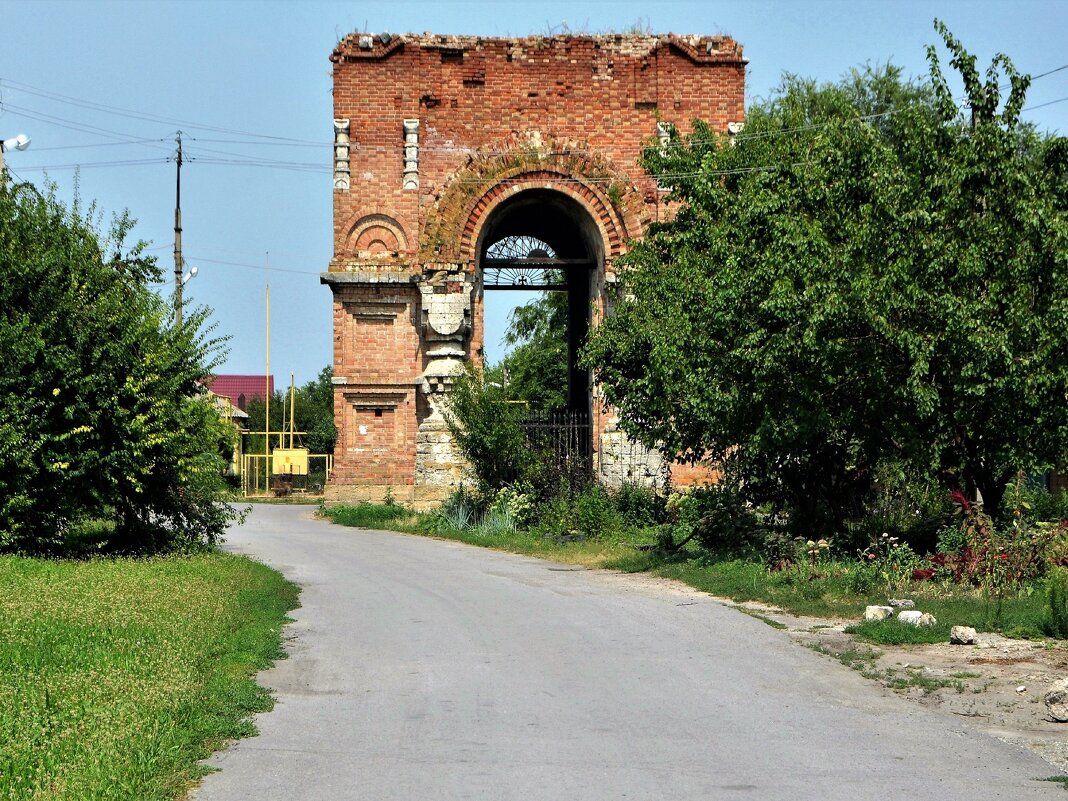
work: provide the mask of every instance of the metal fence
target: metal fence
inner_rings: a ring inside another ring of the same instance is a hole
[[[573,491],[589,484],[592,479],[592,425],[589,413],[570,410],[548,412],[529,412],[523,418],[521,426],[531,451],[537,454],[542,465],[557,475],[560,481]]]
[[[333,462],[333,454],[309,454],[308,459],[308,471],[306,475],[293,475],[275,474],[273,470],[273,455],[247,454],[242,455],[240,476],[242,493],[247,497],[257,497],[297,495],[321,495],[326,487]]]

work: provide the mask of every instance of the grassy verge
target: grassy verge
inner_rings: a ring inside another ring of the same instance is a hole
[[[633,544],[620,538],[600,538],[593,540],[564,542],[558,539],[548,538],[531,531],[506,531],[489,534],[477,528],[460,529],[437,527],[430,530],[428,516],[416,514],[402,506],[364,503],[353,506],[337,506],[323,509],[323,516],[338,524],[356,527],[384,529],[461,542],[502,551],[539,557],[562,563],[598,568],[635,552]]]
[[[668,555],[651,547],[652,535],[643,543],[634,535],[564,542],[527,531],[507,531],[488,534],[476,528],[452,529],[435,526],[430,531],[431,518],[416,515],[403,507],[368,504],[351,507],[335,507],[325,510],[325,516],[340,524],[372,528],[383,528],[431,536],[588,567],[648,573],[678,580],[697,589],[738,602],[759,601],[796,615],[860,620],[866,605],[887,603],[890,592],[883,587],[867,587],[862,593],[855,587],[855,573],[845,562],[824,562],[813,570],[801,568],[773,572],[757,559],[717,558],[698,550]],[[1046,621],[1045,594],[1040,583],[1005,596],[998,602],[967,586],[918,582],[894,591],[893,596],[913,598],[918,608],[935,616],[939,622],[935,627],[906,626],[893,619],[876,623],[858,623],[849,630],[865,641],[884,644],[947,642],[952,625],[967,625],[982,631],[998,631],[1010,636],[1042,638]]]
[[[281,655],[281,627],[288,611],[297,605],[297,589],[273,570],[242,557],[213,553],[193,556],[138,560],[51,561],[8,556],[0,560],[0,799],[172,799],[181,796],[204,770],[198,763],[227,740],[252,734],[251,714],[271,708],[270,695],[253,682],[254,673]]]

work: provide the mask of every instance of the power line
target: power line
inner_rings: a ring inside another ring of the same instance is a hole
[[[226,144],[238,144],[273,147],[294,147],[331,149],[334,144],[328,141],[316,142],[307,141],[289,142],[278,142],[272,141],[258,142],[253,140],[243,139],[226,139],[195,137],[191,137],[191,140],[199,142],[219,143]]]
[[[278,272],[302,275],[319,275],[321,271],[314,271],[290,269],[271,266],[266,266],[263,264],[255,264],[205,258],[192,255],[188,256],[188,261],[238,267],[258,270],[270,272]]]
[[[37,152],[60,150],[82,149],[89,148],[102,147],[121,146],[133,144],[144,144],[162,142],[164,138],[154,138],[152,139],[133,139],[122,141],[92,143],[76,145],[71,145],[40,147],[34,147],[32,151]]]
[[[211,125],[173,118],[141,111],[103,104],[53,92],[9,79],[0,79],[0,86],[6,84],[23,92],[48,99],[57,100],[77,106],[110,114],[149,122],[188,127],[221,133],[245,136],[260,139],[294,143],[317,144],[319,143],[290,137],[285,137]]]
[[[55,170],[114,167],[143,166],[153,164],[164,164],[168,162],[169,158],[152,158],[148,159],[135,159],[93,162],[82,162],[65,164],[38,166],[21,166],[20,170],[45,172]]]
[[[240,159],[225,159],[200,156],[195,158],[196,163],[220,166],[242,166],[263,168],[280,169],[298,172],[330,174],[330,166],[310,163],[292,162],[291,163],[268,160]]]
[[[13,112],[16,116],[20,116],[55,125],[70,130],[116,139],[126,140],[130,139],[131,133],[119,132],[43,112],[5,101],[1,101],[0,109]]]
[[[1024,108],[1020,111],[1030,111],[1067,101],[1068,101],[1068,96],[1050,101]]]
[[[1031,77],[1032,82],[1039,79],[1066,69],[1068,69],[1068,64],[1066,64]]]

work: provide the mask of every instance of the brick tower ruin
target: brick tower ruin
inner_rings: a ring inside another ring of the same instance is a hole
[[[462,468],[441,413],[456,371],[467,361],[482,359],[484,290],[500,285],[508,269],[552,268],[568,294],[571,315],[569,406],[587,407],[593,418],[593,468],[607,482],[642,478],[612,472],[626,441],[574,359],[584,333],[604,312],[617,260],[651,223],[666,216],[665,189],[641,173],[640,150],[666,138],[671,125],[686,133],[695,117],[709,122],[719,132],[733,131],[743,121],[745,63],[740,45],[724,36],[620,35],[496,38],[467,36],[354,34],[345,38],[332,53],[334,90],[333,259],[321,279],[333,292],[335,414],[338,436],[328,501],[380,500],[389,488],[397,499],[423,508],[446,497],[459,482]],[[515,242],[537,243],[518,256],[499,246]],[[651,454],[644,469],[647,478],[658,469]]]

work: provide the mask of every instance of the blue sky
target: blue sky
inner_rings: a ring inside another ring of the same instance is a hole
[[[26,132],[33,139],[30,150],[6,154],[15,178],[40,183],[48,174],[68,201],[73,195],[77,164],[82,199],[96,200],[105,217],[126,207],[139,220],[136,235],[149,241],[168,274],[173,270],[174,134],[185,131],[188,161],[182,171],[183,253],[200,274],[185,287],[193,302],[213,307],[219,332],[233,337],[222,372],[257,373],[264,369],[264,286],[271,285],[272,325],[271,366],[281,385],[292,370],[299,384],[311,379],[331,360],[330,292],[317,279],[331,257],[331,108],[329,55],[338,39],[352,31],[465,33],[496,36],[619,30],[638,23],[654,32],[729,34],[742,43],[748,60],[747,100],[769,96],[784,72],[833,81],[862,63],[897,63],[913,76],[926,74],[925,46],[936,41],[931,19],[941,17],[985,67],[994,52],[1005,51],[1022,71],[1039,74],[1068,64],[1068,4],[1059,0],[887,2],[881,0],[646,2],[241,2],[105,2],[0,0],[0,138]],[[1045,130],[1068,133],[1068,68],[1035,81],[1025,116]],[[507,292],[488,298],[487,347],[492,359],[502,354],[493,341],[503,330]]]

